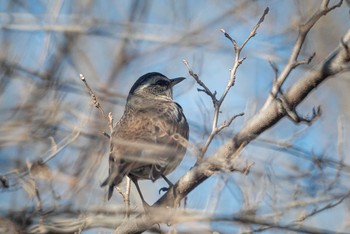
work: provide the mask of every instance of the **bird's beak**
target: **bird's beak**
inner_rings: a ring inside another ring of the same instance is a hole
[[[177,78],[171,79],[171,83],[170,86],[172,87],[184,80],[187,79],[183,77],[179,77]]]

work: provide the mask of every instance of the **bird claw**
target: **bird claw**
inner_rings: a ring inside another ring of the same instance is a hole
[[[161,194],[161,192],[165,192],[169,190],[169,187],[163,187],[159,189],[159,194]]]

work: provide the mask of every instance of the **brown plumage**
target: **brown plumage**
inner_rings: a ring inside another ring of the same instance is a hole
[[[112,136],[112,142],[109,160],[109,175],[101,186],[109,185],[108,200],[111,197],[115,186],[121,182],[125,176],[129,176],[135,184],[143,202],[145,203],[137,183],[138,179],[149,179],[154,181],[162,177],[168,182],[165,176],[172,172],[179,165],[183,158],[186,151],[189,129],[188,124],[182,110],[181,106],[172,100],[172,87],[183,80],[184,78],[169,79],[160,73],[153,72],[145,74],[136,81],[129,93],[123,116],[115,126]]]

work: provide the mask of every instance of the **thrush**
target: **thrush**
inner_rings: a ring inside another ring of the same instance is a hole
[[[128,95],[124,113],[114,128],[112,136],[109,159],[109,175],[100,186],[108,186],[108,201],[113,193],[114,187],[120,184],[125,176],[128,176],[134,183],[143,203],[145,202],[138,184],[138,179],[146,179],[154,181],[162,177],[171,187],[171,182],[165,177],[170,173],[176,169],[185,155],[189,133],[189,127],[181,106],[177,103],[173,101],[173,92],[172,88],[177,84],[185,79],[182,77],[170,79],[162,74],[155,72],[144,74],[139,78],[132,87]]]

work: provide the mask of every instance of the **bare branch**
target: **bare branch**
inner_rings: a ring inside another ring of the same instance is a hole
[[[243,111],[242,113],[240,113],[236,115],[235,115],[227,121],[224,121],[224,123],[216,129],[216,134],[220,133],[223,129],[231,125],[231,124],[237,117],[242,116],[244,115]]]
[[[315,56],[316,55],[315,51],[309,58],[303,60],[297,61],[294,63],[293,68],[297,67],[297,66],[305,64],[309,64]]]
[[[234,47],[236,54],[239,49],[239,46],[237,42],[223,29],[220,29],[221,32],[224,33],[224,36],[229,39],[232,43]]]
[[[203,158],[205,153],[209,147],[210,144],[215,136],[225,128],[229,126],[230,126],[234,119],[235,119],[240,116],[242,116],[245,114],[243,113],[239,113],[241,114],[234,115],[229,121],[225,121],[221,126],[215,128],[210,134],[204,146],[201,150],[201,153],[199,157],[201,161],[202,157]]]
[[[325,0],[321,3],[320,8],[307,20],[305,24],[299,26],[299,34],[297,38],[293,48],[288,62],[279,76],[274,83],[269,97],[264,104],[263,109],[272,103],[274,99],[277,95],[279,91],[291,72],[298,64],[298,57],[301,51],[302,46],[308,33],[319,19],[334,9],[341,6],[343,1],[341,0],[336,4],[332,7],[328,8],[329,1]],[[314,57],[312,55],[311,59]]]
[[[266,15],[268,14],[269,8],[266,8],[262,16],[257,23],[250,33],[250,34],[243,44],[239,47],[236,43],[235,50],[235,60],[231,70],[230,71],[230,77],[227,86],[220,99],[219,100],[217,113],[219,111],[220,107],[231,87],[234,86],[236,75],[237,70],[238,68],[243,62],[246,58],[240,58],[240,54],[242,50],[247,43],[256,33],[256,32],[260,25],[264,20]],[[220,30],[224,33],[225,37],[229,38],[231,42],[234,41],[228,33],[223,29]],[[214,123],[216,119],[216,124],[218,119],[214,117]]]
[[[284,96],[282,92],[280,92],[280,97],[276,100],[280,102],[283,109],[286,113],[287,117],[289,117],[293,122],[298,123],[305,123],[309,125],[310,125],[320,117],[322,113],[320,106],[316,107],[318,108],[313,108],[313,112],[311,117],[301,117],[296,111],[294,106],[293,110],[290,106],[290,105]]]
[[[107,121],[109,124],[109,128],[110,126],[111,122],[111,119],[109,115],[107,116],[106,112],[103,109],[97,97],[94,93],[93,91],[88,84],[86,78],[82,75],[84,74],[80,74],[80,78],[83,82],[87,89],[90,95],[94,105],[97,109],[99,109],[103,116]]]
[[[216,95],[216,91],[212,92],[210,90],[199,78],[199,76],[195,73],[194,73],[187,60],[184,59],[183,62],[187,68],[189,72],[189,73],[194,79],[203,89],[198,89],[196,90],[206,93],[211,98],[214,106],[214,108],[217,102]]]
[[[240,47],[240,50],[242,50],[246,44],[247,44],[250,39],[256,35],[257,31],[261,24],[264,20],[266,15],[267,15],[269,11],[269,7],[268,7],[264,10],[263,14],[259,20],[250,33],[248,37]]]
[[[324,0],[321,5],[322,9],[325,9],[323,10],[327,13],[341,6],[343,2],[343,0],[341,0],[336,4],[332,5],[334,6],[328,7],[329,3],[329,0]]]

